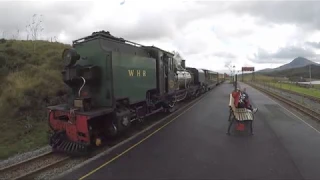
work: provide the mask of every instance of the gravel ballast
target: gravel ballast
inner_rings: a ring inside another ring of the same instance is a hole
[[[300,104],[308,108],[320,113],[320,103],[319,103],[315,101],[305,97],[301,95],[294,94],[287,92],[283,91],[280,89],[274,88],[271,86],[264,85],[258,84],[254,84],[260,87],[275,93],[287,99]]]
[[[0,162],[0,169],[1,169],[8,166],[21,162],[36,156],[46,153],[51,151],[51,147],[48,145],[46,146],[45,146],[36,150],[31,151],[19,154],[18,154]]]

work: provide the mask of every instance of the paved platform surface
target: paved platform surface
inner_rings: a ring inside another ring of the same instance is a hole
[[[189,110],[171,123],[141,143],[106,165],[83,179],[209,179],[253,179],[257,180],[278,179],[308,179],[313,180],[320,179],[320,133],[298,118],[261,93],[254,89],[247,87],[247,91],[254,104],[259,110],[255,116],[254,128],[255,136],[226,135],[228,123],[228,98],[233,86],[229,84],[223,84],[212,91]],[[123,149],[101,158],[67,175],[61,179],[77,179],[82,177],[124,151]],[[241,84],[242,88],[247,85]]]

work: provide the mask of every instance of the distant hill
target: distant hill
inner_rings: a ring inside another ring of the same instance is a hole
[[[309,65],[305,65],[307,66],[301,67],[288,69],[272,71],[273,72],[264,72],[263,74],[268,76],[279,77],[286,77],[290,79],[291,80],[298,80],[302,77],[303,78],[309,78]],[[311,75],[312,79],[320,79],[320,66],[316,64],[312,64],[311,67]]]
[[[275,71],[279,71],[286,70],[294,68],[304,67],[310,64],[315,65],[319,65],[319,64],[307,59],[303,57],[298,57],[296,58],[289,63],[276,68],[269,68],[258,71],[257,72],[263,73],[267,73]]]
[[[312,61],[302,57],[298,57],[296,58],[292,61],[290,63],[286,64],[274,69],[275,70],[284,70],[294,68],[302,67],[306,66],[310,64],[318,65],[320,65]]]
[[[265,68],[267,69],[264,69],[256,72],[265,73],[270,72],[274,70],[275,69],[269,68]]]

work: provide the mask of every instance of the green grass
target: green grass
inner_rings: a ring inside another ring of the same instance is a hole
[[[5,136],[1,137],[0,155],[0,159],[4,159],[10,156],[27,151],[36,149],[45,145],[48,143],[47,126],[47,122],[43,121],[41,122],[31,122],[33,127],[31,131],[30,132],[26,131],[26,130],[23,124],[17,125],[14,126],[14,131],[13,128],[12,123],[8,122],[7,123],[3,123],[0,129],[2,134]]]
[[[1,146],[0,151],[0,159],[4,159],[17,153],[21,153],[47,144],[47,129],[46,108],[47,106],[56,104],[62,101],[66,90],[61,75],[62,66],[61,53],[63,49],[70,46],[59,43],[52,43],[44,41],[20,41],[10,40],[0,44],[0,127],[1,135],[0,142]]]
[[[259,74],[256,74],[255,76],[255,80],[260,83],[266,83],[270,85],[271,86],[283,89],[288,90],[301,94],[309,95],[315,97],[320,98],[320,85],[315,85],[314,88],[308,88],[300,87],[294,84],[284,83],[278,83],[279,80],[283,80],[283,79],[275,77],[267,76]],[[250,75],[244,75],[244,81],[251,81],[252,77],[251,73]],[[241,78],[241,76],[239,80],[243,80]]]
[[[271,86],[283,89],[288,90],[299,93],[299,94],[303,94],[315,97],[320,98],[320,90],[315,88],[310,88],[300,87],[294,84],[278,83],[272,82],[274,83],[269,83]]]
[[[255,74],[255,77],[254,77],[256,81],[270,82],[274,80],[274,78],[272,77],[259,74]],[[244,80],[245,81],[251,81],[252,79],[252,74],[245,74],[243,78]],[[238,78],[240,79],[238,80],[242,80],[241,74]]]
[[[320,91],[320,84],[318,84],[314,85],[315,90],[316,89],[319,89]]]

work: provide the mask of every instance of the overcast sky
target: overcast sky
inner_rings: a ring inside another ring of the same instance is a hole
[[[42,23],[43,29],[40,39],[48,39],[56,36],[58,41],[70,44],[72,40],[88,35],[95,31],[103,30],[110,31],[112,35],[147,45],[154,45],[168,51],[178,51],[186,60],[186,65],[201,68],[205,68],[217,71],[226,70],[225,64],[230,61],[239,69],[243,66],[254,66],[258,69],[277,67],[292,60],[298,56],[305,57],[316,62],[320,62],[319,56],[320,40],[320,2],[288,1],[231,1],[225,2],[219,1],[137,0],[120,0],[84,1],[45,1],[36,2],[20,1],[0,1],[0,37],[15,37],[21,39],[27,39],[26,26],[31,20],[33,14],[42,14]]]

